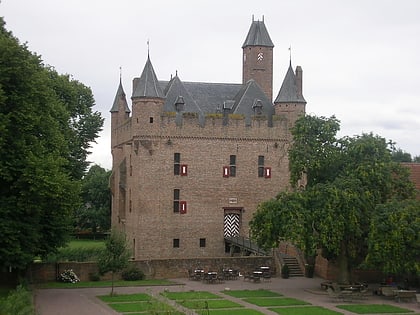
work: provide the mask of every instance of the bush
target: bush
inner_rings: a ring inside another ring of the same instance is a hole
[[[126,269],[122,272],[122,276],[123,280],[130,281],[132,281],[143,280],[145,277],[144,273],[136,267],[134,266],[132,266]]]
[[[97,272],[93,272],[95,273],[89,273],[89,277],[90,281],[100,281],[100,274]]]
[[[5,315],[34,315],[35,311],[34,307],[32,303],[32,297],[30,292],[20,285],[15,290],[10,292],[6,298],[0,300],[0,314]]]

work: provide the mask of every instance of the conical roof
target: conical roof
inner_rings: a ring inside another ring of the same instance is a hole
[[[303,96],[299,91],[296,80],[296,77],[290,62],[290,64],[285,77],[279,92],[274,102],[275,103],[307,103]]]
[[[164,95],[162,91],[158,81],[150,59],[149,54],[146,63],[142,73],[136,84],[135,88],[133,89],[133,93],[132,97],[153,97],[164,98]]]
[[[253,20],[249,31],[245,41],[242,47],[243,48],[249,46],[261,46],[274,47],[274,45],[269,35],[265,25],[263,21],[255,21]]]
[[[111,112],[118,112],[119,110],[119,103],[122,102],[125,108],[125,112],[128,113],[130,113],[130,108],[129,110],[128,104],[126,99],[126,95],[123,88],[121,80],[121,77],[118,88],[114,100],[113,105],[110,111]]]

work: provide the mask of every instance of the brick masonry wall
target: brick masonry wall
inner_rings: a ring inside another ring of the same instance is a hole
[[[218,271],[225,267],[230,267],[238,270],[242,273],[251,271],[260,266],[269,266],[275,275],[276,271],[273,257],[269,256],[249,256],[247,257],[234,257],[181,259],[155,260],[142,260],[130,262],[135,265],[143,271],[147,279],[163,279],[184,278],[188,277],[188,271],[198,267],[204,268],[206,270],[211,270]],[[60,273],[67,269],[72,269],[82,281],[90,281],[90,275],[98,272],[97,264],[93,262],[85,262],[81,263],[75,262],[67,262],[65,263],[34,263],[28,268],[26,276],[30,283],[39,283],[55,281]],[[109,280],[111,276],[109,273],[101,277],[101,280]],[[119,274],[116,278],[121,279]]]

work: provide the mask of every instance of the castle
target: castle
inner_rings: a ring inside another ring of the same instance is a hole
[[[184,82],[176,75],[168,81],[158,81],[149,56],[140,77],[134,78],[130,110],[121,80],[111,110],[111,143],[113,160],[111,181],[112,201],[112,225],[124,231],[132,247],[134,259],[149,259],[215,257],[227,256],[228,250],[225,240],[231,237],[249,237],[249,223],[259,203],[274,197],[280,192],[289,188],[288,149],[292,141],[290,130],[297,118],[305,113],[306,102],[302,93],[302,68],[297,66],[295,72],[290,64],[276,98],[273,103],[273,45],[264,21],[253,20],[243,45],[243,84]]]

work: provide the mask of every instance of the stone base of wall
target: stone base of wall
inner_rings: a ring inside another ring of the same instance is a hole
[[[208,270],[218,271],[224,268],[228,267],[236,269],[242,273],[249,272],[260,266],[269,266],[274,273],[277,273],[273,256],[248,256],[244,257],[232,257],[210,258],[180,259],[150,260],[141,260],[129,262],[135,264],[145,275],[147,279],[160,279],[183,278],[188,277],[188,270],[192,270],[198,267]],[[30,283],[39,283],[56,281],[59,274],[68,269],[72,269],[82,281],[91,281],[91,274],[98,274],[98,268],[96,262],[63,262],[61,263],[35,263],[30,266],[27,271],[27,278]],[[101,275],[101,280],[110,280],[110,274]],[[120,275],[117,275],[116,279],[120,279]]]

